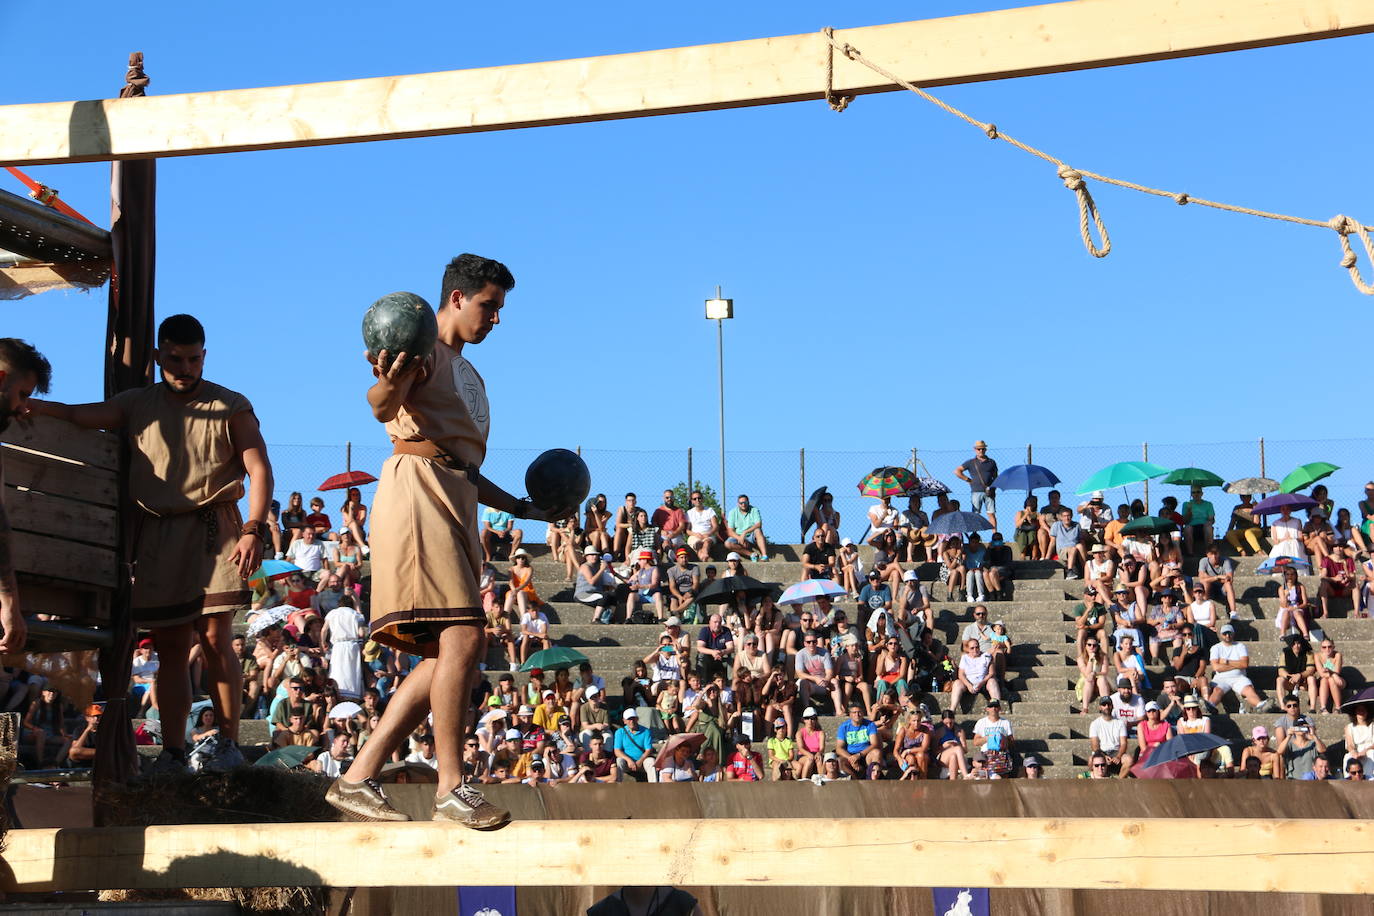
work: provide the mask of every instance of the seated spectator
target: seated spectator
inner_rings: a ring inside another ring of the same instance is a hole
[[[853,778],[841,769],[838,756],[833,752],[829,752],[824,756],[821,773],[812,777],[814,782],[820,784],[838,781],[849,780]]]
[[[39,698],[31,704],[24,715],[19,739],[22,745],[30,749],[28,757],[37,769],[59,767],[67,764],[67,753],[73,741],[66,727],[64,705],[60,692],[51,683],[43,683]]]
[[[905,547],[905,555],[907,563],[914,563],[920,560],[934,560],[937,537],[928,533],[930,519],[921,507],[921,498],[915,494],[908,498],[908,508],[902,512],[898,520],[898,534]]]
[[[878,649],[874,656],[873,668],[874,688],[875,692],[880,688],[890,688],[900,696],[907,695],[910,661],[902,649],[901,643],[895,634],[884,638],[878,645]]]
[[[940,778],[952,778],[969,779],[969,766],[967,752],[967,740],[963,732],[956,723],[954,709],[947,709],[942,712],[940,722],[932,728],[932,749],[942,768]]]
[[[764,681],[759,694],[759,704],[765,720],[771,721],[781,718],[786,722],[788,735],[796,734],[796,728],[794,707],[798,692],[794,681],[788,678],[781,667],[774,667],[769,673]]]
[[[327,540],[333,531],[333,525],[328,515],[324,513],[324,500],[318,497],[311,499],[309,504],[310,512],[305,519],[305,527],[314,530],[316,536],[319,541]]]
[[[1241,775],[1246,778],[1274,779],[1277,755],[1270,743],[1270,738],[1267,729],[1263,726],[1255,726],[1251,733],[1251,743],[1243,750],[1240,763]]]
[[[675,553],[675,564],[667,569],[665,577],[668,589],[668,614],[680,618],[693,610],[695,598],[699,590],[699,573],[697,567],[689,563],[691,555],[686,547],[677,547]]]
[[[1324,637],[1318,646],[1314,659],[1317,689],[1316,703],[1310,708],[1315,712],[1334,713],[1340,705],[1342,693],[1346,686],[1343,671],[1343,655],[1335,646],[1332,637]]]
[[[1323,759],[1328,750],[1306,717],[1298,716],[1294,726],[1286,730],[1279,742],[1276,751],[1282,763],[1283,779],[1306,779],[1313,770],[1319,759]]]
[[[1165,553],[1164,559],[1155,565],[1151,572],[1151,584],[1157,592],[1169,589],[1174,590],[1179,594],[1185,594],[1188,590],[1186,578],[1184,573],[1182,552],[1175,546],[1171,546]]]
[[[629,588],[627,592],[625,611],[627,622],[638,622],[636,615],[641,607],[647,605],[653,608],[656,620],[661,623],[667,618],[661,574],[655,560],[656,553],[651,548],[640,548],[634,556],[635,565],[628,577]]]
[[[709,560],[711,547],[722,538],[721,521],[715,510],[706,504],[700,491],[693,491],[690,495],[690,507],[687,511],[688,530],[687,539],[688,546],[696,551],[698,559],[703,563]]]
[[[1082,542],[1085,549],[1104,544],[1106,529],[1113,520],[1112,512],[1105,499],[1105,493],[1099,490],[1092,493],[1089,499],[1078,505],[1078,522],[1083,530]]]
[[[1289,566],[1283,569],[1283,583],[1279,589],[1279,610],[1275,620],[1275,628],[1282,634],[1295,627],[1305,639],[1310,639],[1310,608],[1305,587],[1301,582],[1296,568]]]
[[[802,571],[804,579],[836,579],[835,561],[837,548],[826,540],[825,532],[819,527],[813,532],[812,541],[802,550]]]
[[[1018,560],[1038,560],[1042,558],[1039,540],[1040,526],[1040,516],[1037,497],[1029,494],[1024,501],[1022,509],[1018,510],[1015,516],[1015,531],[1013,540]]]
[[[893,599],[893,589],[887,582],[883,581],[878,571],[874,570],[868,573],[866,583],[859,592],[858,599],[861,609],[866,608],[870,614],[879,612],[892,613]]]
[[[316,767],[312,767],[326,777],[336,778],[346,771],[353,758],[353,752],[350,747],[349,736],[345,733],[339,733],[332,737],[328,749],[315,758]],[[416,755],[407,758],[407,762],[420,762],[437,769],[438,763],[434,755],[434,745],[432,736],[426,736],[428,740],[428,756],[415,759]]]
[[[685,742],[677,745],[674,749],[672,755],[657,768],[657,782],[688,782],[697,780],[697,766],[692,746]]]
[[[1128,740],[1134,738],[1136,724],[1144,719],[1145,701],[1136,690],[1129,678],[1121,677],[1117,679],[1117,691],[1109,697],[1112,707],[1112,715],[1126,723]]]
[[[612,553],[617,560],[632,562],[632,554],[629,546],[638,509],[637,502],[637,494],[626,492],[623,505],[617,509],[615,514]]]
[[[1234,584],[1235,562],[1227,558],[1222,558],[1219,543],[1213,542],[1207,547],[1205,556],[1199,561],[1198,573],[1194,581],[1194,587],[1200,585],[1205,588],[1208,598],[1217,599],[1224,597],[1232,620],[1237,617],[1236,596]]]
[[[1000,716],[1001,702],[996,699],[989,699],[986,705],[985,716],[977,720],[973,728],[973,740],[975,745],[985,756],[990,774],[1004,778],[1012,772],[1012,757],[1014,741],[1013,729],[1011,721]]]
[[[1272,547],[1269,553],[1270,560],[1285,557],[1304,560],[1308,559],[1307,551],[1302,538],[1302,523],[1297,519],[1292,517],[1292,506],[1280,506],[1280,517],[1270,523],[1269,537]]]
[[[1145,613],[1145,626],[1140,627],[1150,651],[1150,664],[1159,664],[1163,657],[1159,647],[1170,645],[1179,633],[1192,629],[1188,622],[1187,616],[1178,603],[1179,594],[1172,589],[1167,589],[1159,593],[1159,603]],[[1202,598],[1201,593],[1196,593],[1195,597]]]
[[[767,550],[767,541],[764,535],[760,513],[757,507],[752,506],[747,495],[741,494],[737,500],[737,505],[728,512],[726,518],[726,535],[724,545],[727,549],[749,553],[753,562],[764,562],[768,561]]]
[[[1333,598],[1345,601],[1353,596],[1356,579],[1355,545],[1348,543],[1321,560],[1321,578],[1319,588],[1319,596],[1321,608],[1319,617],[1330,618],[1330,602]]]
[[[901,517],[899,512],[892,506],[890,497],[885,496],[867,510],[867,515],[870,525],[870,537],[868,543],[872,545],[879,536],[891,533],[895,536]]]
[[[1090,549],[1084,575],[1087,584],[1093,586],[1100,601],[1106,603],[1110,601],[1115,580],[1116,565],[1110,558],[1107,547],[1102,544],[1096,544]]]
[[[1052,533],[1053,524],[1060,520],[1060,511],[1064,507],[1061,501],[1061,493],[1057,490],[1051,490],[1047,495],[1046,505],[1039,509],[1039,521],[1040,529],[1037,534],[1037,541],[1040,551],[1040,559],[1052,559],[1055,554],[1056,541]],[[1072,518],[1072,509],[1069,516]]]
[[[492,562],[502,553],[509,555],[519,548],[523,537],[523,531],[515,525],[514,516],[510,513],[487,507],[482,511],[480,537],[485,561]]]
[[[663,492],[663,502],[654,512],[651,519],[651,525],[658,529],[664,551],[673,551],[686,546],[687,517],[684,509],[676,505],[674,491],[666,488]]]
[[[1193,485],[1190,491],[1190,500],[1182,506],[1181,514],[1183,519],[1182,527],[1183,540],[1186,552],[1191,556],[1195,556],[1209,548],[1213,544],[1216,513],[1213,504],[1205,499],[1202,486]]]
[[[1085,642],[1077,657],[1077,664],[1080,674],[1078,683],[1081,696],[1080,715],[1088,715],[1095,698],[1108,698],[1112,691],[1109,668],[1109,658],[1101,648],[1101,638],[1097,636],[1089,636]]]
[[[968,601],[983,602],[988,600],[987,593],[989,588],[984,575],[987,552],[979,534],[975,532],[969,534],[964,553],[963,561],[968,589]]]
[[[890,625],[899,631],[897,635],[903,639],[904,650],[910,651],[922,629],[932,629],[934,625],[934,612],[932,604],[930,587],[919,581],[917,570],[911,569],[904,572],[902,588],[895,605],[895,618],[889,617]],[[870,628],[875,616],[870,615]]]
[[[1089,727],[1089,738],[1093,760],[1102,760],[1104,764],[1116,767],[1120,776],[1125,779],[1135,759],[1135,751],[1130,745],[1130,724],[1126,719],[1116,715],[1112,697],[1104,697],[1098,703],[1099,715]],[[1108,774],[1093,774],[1095,778],[1102,778]]]
[[[280,520],[283,526],[286,546],[293,540],[299,537],[301,532],[305,525],[306,514],[302,494],[298,491],[293,491],[290,495],[287,506],[280,514]]]
[[[940,556],[939,579],[947,586],[946,600],[951,601],[960,600],[966,584],[967,572],[963,542],[958,535],[947,537],[940,546]]]
[[[638,714],[634,708],[628,708],[622,713],[623,727],[616,731],[614,737],[614,753],[618,767],[624,777],[631,778],[638,782],[651,781],[652,761],[650,757],[652,739],[649,729],[639,725]]]
[[[1249,494],[1243,494],[1239,496],[1240,502],[1232,511],[1225,538],[1238,555],[1247,556],[1264,552],[1263,539],[1263,530],[1253,513],[1253,497]]]
[[[1118,563],[1128,553],[1127,539],[1121,534],[1121,530],[1131,520],[1129,504],[1118,504],[1116,517],[1109,522],[1104,529],[1102,543],[1105,547],[1108,555],[1112,560]]]
[[[1361,703],[1354,706],[1349,712],[1349,720],[1344,729],[1344,739],[1345,753],[1341,767],[1347,771],[1353,763],[1362,769],[1362,778],[1374,778],[1374,705]]]
[[[817,694],[829,698],[836,713],[845,708],[840,693],[839,683],[835,675],[833,662],[824,643],[814,634],[805,634],[802,640],[802,646],[795,655],[795,669],[799,700],[804,705],[812,705]]]
[[[619,781],[621,771],[614,756],[606,751],[604,735],[594,734],[587,740],[588,750],[579,756],[577,769],[571,781],[590,783],[614,783]]]
[[[779,718],[772,721],[772,736],[766,740],[767,761],[771,777],[775,780],[782,780],[784,772],[794,777],[798,761],[797,741],[788,736],[788,723],[783,719]]]
[[[611,553],[613,545],[612,539],[606,528],[612,516],[608,508],[605,494],[599,493],[588,502],[584,515],[583,533],[589,547],[594,548],[596,553]]]
[[[865,675],[865,662],[860,644],[856,641],[840,641],[838,645],[832,646],[836,679],[839,684],[841,701],[847,705],[853,702],[860,702],[867,715],[872,715],[874,710],[874,699],[873,690]]]
[[[1134,553],[1127,553],[1118,564],[1116,575],[1116,584],[1113,589],[1113,600],[1124,604],[1134,599],[1142,608],[1147,605],[1152,594],[1148,564]]]
[[[1109,779],[1113,777],[1109,769],[1111,762],[1107,756],[1096,752],[1090,758],[1088,771],[1080,774],[1079,778],[1098,779]]]
[[[1204,593],[1199,594],[1195,585],[1192,595],[1192,602],[1184,609],[1185,623],[1191,627],[1193,639],[1206,652],[1221,639],[1218,632],[1219,618],[1218,605]]]
[[[807,779],[820,772],[824,748],[825,734],[820,727],[816,708],[808,706],[803,712],[802,726],[796,733],[797,761],[797,775],[799,779]]]
[[[551,648],[552,642],[549,633],[549,623],[547,615],[536,605],[520,617],[520,655],[522,664],[535,652]]]
[[[286,560],[300,568],[302,572],[301,577],[316,583],[329,560],[329,555],[322,542],[318,539],[314,528],[308,526],[302,529],[300,537],[292,541],[286,552]],[[288,585],[299,575],[294,573],[288,580]]]
[[[955,662],[949,658],[947,647],[934,636],[933,630],[927,629],[921,631],[916,647],[912,651],[914,674],[912,679],[914,684],[933,693],[943,692],[944,685],[954,680],[957,675]]]
[[[1158,746],[1171,738],[1174,731],[1169,722],[1163,719],[1161,707],[1155,702],[1151,701],[1145,705],[1145,719],[1137,725],[1138,758],[1145,765],[1149,765],[1149,757]]]
[[[860,702],[851,702],[847,708],[849,717],[838,727],[835,745],[835,751],[842,769],[855,779],[875,779],[879,776],[883,755],[875,723],[864,716],[864,711]]]
[[[1220,630],[1221,642],[1211,648],[1209,655],[1211,667],[1214,673],[1211,682],[1211,693],[1208,700],[1215,707],[1226,693],[1231,692],[1251,703],[1254,712],[1265,712],[1272,708],[1272,701],[1261,699],[1245,672],[1249,663],[1248,650],[1244,644],[1234,641],[1234,627],[1229,623],[1222,626]]]
[[[637,507],[632,514],[628,543],[625,552],[625,556],[628,561],[643,550],[649,550],[656,565],[659,550],[662,546],[659,529],[651,524],[646,510],[642,507]]]
[[[1185,632],[1174,643],[1173,651],[1169,654],[1169,667],[1173,668],[1175,679],[1182,679],[1185,685],[1183,689],[1191,691],[1200,696],[1208,691],[1207,665],[1209,649],[1204,649],[1191,633]]]
[[[1101,601],[1095,586],[1090,583],[1084,587],[1082,600],[1073,610],[1075,622],[1076,642],[1080,654],[1088,640],[1093,639],[1100,641],[1105,634],[1105,625],[1111,614],[1112,601]],[[1117,586],[1114,597],[1119,600],[1125,596],[1125,587]]]
[[[1304,545],[1310,555],[1314,568],[1320,568],[1321,563],[1331,552],[1335,545],[1335,534],[1326,511],[1318,506],[1309,509],[1309,521],[1303,525],[1301,534]]]
[[[769,656],[762,651],[757,634],[750,632],[745,635],[741,651],[736,655],[733,674],[733,688],[741,705],[747,708],[761,706],[763,687],[772,672],[772,665]]]
[[[584,550],[584,563],[579,567],[573,593],[574,600],[593,608],[592,623],[610,624],[622,589],[627,588],[618,581],[618,577],[611,565],[610,553],[598,556],[596,548],[589,544]]]
[[[731,632],[724,627],[720,613],[711,613],[707,625],[698,632],[697,643],[697,668],[707,680],[718,671],[723,673],[730,668],[735,647]]]
[[[1000,532],[994,531],[987,546],[983,569],[983,577],[987,590],[987,596],[994,600],[1010,600],[1010,587],[1014,571],[1012,550],[1005,542]]]
[[[908,707],[902,714],[892,742],[892,750],[901,773],[900,780],[928,779],[929,764],[934,738],[932,725],[926,720],[926,709],[924,705],[916,705],[909,694],[904,697]]]
[[[1051,525],[1050,532],[1058,561],[1065,567],[1065,579],[1077,579],[1082,577],[1082,571],[1086,563],[1086,549],[1084,545],[1084,533],[1080,525],[1074,522],[1072,510],[1067,507],[1061,507],[1058,512],[1058,520]]]
[[[1309,698],[1309,709],[1315,711],[1319,708],[1316,669],[1311,643],[1299,634],[1293,633],[1283,639],[1282,647],[1279,653],[1279,663],[1276,675],[1275,693],[1280,696],[1299,693],[1306,686]]]
[[[989,699],[1001,699],[1001,688],[996,678],[991,655],[983,654],[978,639],[968,639],[963,642],[965,652],[959,661],[957,679],[952,690],[951,706],[958,710],[964,695],[974,696],[985,692]]]
[[[686,673],[682,667],[682,655],[675,647],[669,634],[660,634],[658,646],[643,658],[643,662],[649,669],[651,681],[651,695],[656,704],[659,695],[667,689],[676,694]]]

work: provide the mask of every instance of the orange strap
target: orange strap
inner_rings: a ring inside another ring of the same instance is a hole
[[[52,208],[72,218],[91,223],[86,217],[67,204],[58,197],[58,191],[38,182],[17,168],[8,165],[6,169],[23,183],[29,190],[31,196],[41,204]]]

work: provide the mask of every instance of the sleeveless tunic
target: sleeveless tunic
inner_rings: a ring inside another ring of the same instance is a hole
[[[482,557],[477,534],[477,485],[466,472],[415,454],[393,455],[384,463],[371,514],[372,604],[372,636],[375,641],[412,654],[434,656],[438,643],[431,624],[454,623],[482,626],[484,618],[478,580]],[[440,340],[429,362],[429,376],[414,387],[386,430],[391,440],[430,440],[464,466],[479,467],[485,457],[490,411],[483,379],[466,359]]]
[[[177,397],[162,383],[127,391],[111,399],[126,415],[125,431],[130,441],[129,487],[131,496],[142,511],[136,522],[131,617],[141,625],[158,627],[187,623],[201,616],[248,610],[252,593],[232,560],[243,524],[236,502],[243,497],[245,469],[230,435],[230,418],[253,407],[245,396],[204,379],[190,400]]]

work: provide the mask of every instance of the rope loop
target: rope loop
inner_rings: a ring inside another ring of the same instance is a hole
[[[1075,193],[1079,211],[1079,225],[1081,238],[1089,254],[1096,258],[1105,258],[1111,251],[1111,242],[1106,228],[1082,174],[1076,170],[1064,164],[1060,164],[1057,173],[1064,183],[1065,187]],[[1099,246],[1093,239],[1092,226],[1096,226],[1097,234],[1101,241]]]
[[[830,108],[837,113],[843,112],[854,99],[854,95],[841,95],[835,93],[833,84],[835,47],[834,40],[834,29],[826,26],[822,31],[827,40],[826,45],[826,81],[824,95],[825,100]],[[846,42],[841,49],[841,53],[852,60],[857,51]]]
[[[1374,286],[1366,282],[1361,273],[1356,252],[1351,244],[1349,236],[1353,233],[1359,238],[1369,259],[1374,263],[1374,242],[1361,222],[1339,213],[1326,224],[1339,235],[1342,252],[1340,266],[1348,271],[1356,288],[1365,295],[1374,295]]]

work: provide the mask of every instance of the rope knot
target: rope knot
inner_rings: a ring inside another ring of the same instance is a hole
[[[836,48],[833,27],[825,27],[822,31],[827,41],[826,46],[826,68],[824,98],[831,110],[842,113],[856,96],[837,94],[834,90],[834,56]],[[839,50],[846,57],[852,60],[858,52],[846,42]]]
[[[1066,165],[1061,165],[1058,170],[1057,174],[1064,182],[1065,187],[1070,190],[1078,191],[1084,188],[1085,184],[1082,174]]]
[[[995,141],[999,136],[998,130],[996,125],[992,123],[983,124],[983,129],[988,138]]]
[[[1338,214],[1330,219],[1327,224],[1329,228],[1343,235],[1345,235],[1355,230],[1354,221],[1349,217],[1342,214]]]
[[[844,43],[840,49],[840,52],[847,58],[851,60],[856,60],[860,53],[858,49],[848,43]]]
[[[1180,192],[1173,195],[1173,198],[1177,204],[1181,206],[1189,203],[1190,199],[1189,195],[1185,192]]]
[[[1353,250],[1345,252],[1341,260],[1340,266],[1348,270],[1356,266],[1358,262],[1357,257]]]

